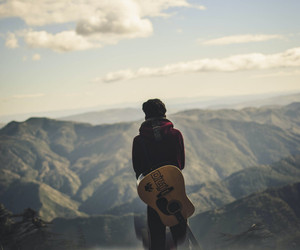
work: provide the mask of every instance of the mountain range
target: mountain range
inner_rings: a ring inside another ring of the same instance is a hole
[[[186,153],[186,166],[183,171],[188,195],[196,207],[196,213],[190,221],[192,228],[200,242],[208,249],[226,249],[225,244],[231,244],[229,249],[242,249],[237,240],[255,231],[253,238],[259,230],[269,237],[275,237],[276,246],[290,246],[282,249],[293,249],[293,245],[300,246],[296,239],[299,235],[299,186],[300,176],[300,103],[292,103],[285,106],[268,106],[253,108],[212,110],[196,109],[179,112],[168,117],[183,134]],[[98,125],[45,118],[31,118],[23,122],[11,122],[0,130],[0,202],[14,213],[19,213],[29,207],[39,212],[42,218],[53,222],[53,230],[59,233],[71,231],[75,239],[74,232],[69,228],[81,228],[90,246],[101,245],[105,246],[118,245],[134,246],[138,244],[132,224],[134,219],[139,217],[144,220],[145,205],[137,198],[135,176],[131,163],[131,147],[133,138],[137,134],[141,121]],[[226,242],[216,240],[215,233],[217,229]],[[272,241],[261,239],[260,243],[272,248]],[[127,237],[121,232],[129,227]],[[252,243],[242,247],[251,249]],[[103,233],[100,239],[99,232]]]
[[[45,118],[32,118],[24,122],[11,122],[0,130],[0,188],[0,201],[13,212],[17,212],[29,206],[39,211],[42,217],[50,220],[56,217],[69,217],[101,214],[111,209],[133,202],[137,198],[135,179],[131,164],[131,147],[133,137],[138,133],[139,123],[135,122],[93,126],[89,124],[62,121]],[[223,191],[222,181],[234,173],[253,166],[262,165],[267,165],[280,160],[285,157],[299,153],[300,145],[300,103],[294,103],[290,105],[279,107],[248,108],[240,110],[191,110],[174,114],[170,118],[182,132],[184,136],[186,152],[186,167],[183,171],[187,185],[191,187],[191,198],[195,197],[195,202],[199,204],[199,211],[203,211],[237,198],[231,192],[219,201],[213,201],[213,194],[218,188]],[[206,185],[207,193],[206,202],[202,202],[199,190]],[[210,182],[217,183],[208,188]]]

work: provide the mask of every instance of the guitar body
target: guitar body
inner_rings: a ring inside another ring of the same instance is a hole
[[[145,176],[138,180],[137,187],[138,194],[142,201],[156,210],[160,217],[163,224],[170,227],[176,225],[181,222],[180,219],[186,219],[194,213],[195,209],[193,205],[187,196],[185,190],[184,178],[180,170],[175,166],[170,165],[166,165],[154,170]]]

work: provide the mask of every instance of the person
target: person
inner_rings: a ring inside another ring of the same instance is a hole
[[[137,179],[141,174],[145,175],[157,168],[166,165],[172,165],[177,166],[180,170],[184,169],[185,163],[184,141],[181,132],[177,129],[175,129],[173,123],[166,118],[166,108],[163,102],[159,99],[151,99],[143,103],[142,109],[145,114],[145,121],[141,124],[138,135],[133,139],[132,154],[132,159],[133,167]],[[147,205],[147,218],[149,234],[149,250],[162,250],[166,249],[166,226],[162,223],[158,214],[154,209]],[[179,244],[184,241],[186,233],[186,224],[184,225],[179,224],[170,228],[170,229],[175,247]]]

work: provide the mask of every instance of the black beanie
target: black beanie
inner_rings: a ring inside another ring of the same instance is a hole
[[[166,108],[163,102],[159,99],[149,99],[148,101],[143,103],[142,110],[143,110],[145,114],[145,118],[147,119],[155,117],[165,117],[166,109]]]

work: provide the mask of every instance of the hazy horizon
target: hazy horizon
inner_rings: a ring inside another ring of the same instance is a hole
[[[186,110],[197,108],[202,109],[206,109],[235,108],[235,104],[237,108],[244,103],[252,103],[252,107],[258,106],[256,107],[264,106],[259,103],[255,106],[255,101],[264,100],[269,100],[270,98],[283,97],[289,97],[300,93],[300,92],[289,92],[283,93],[279,92],[254,95],[221,96],[221,97],[216,96],[187,98],[183,97],[182,98],[162,99],[167,106],[167,110],[168,115],[174,113],[181,111]],[[57,110],[47,110],[42,112],[24,113],[19,113],[8,115],[0,115],[0,123],[7,123],[11,121],[17,121],[19,122],[24,121],[32,117],[45,117],[54,119],[58,119],[71,116],[91,113],[104,111],[123,109],[140,109],[142,115],[141,106],[142,102],[137,102],[135,103],[121,103],[112,105],[102,106],[97,106],[82,108],[73,109]],[[158,95],[157,98],[161,98]]]

